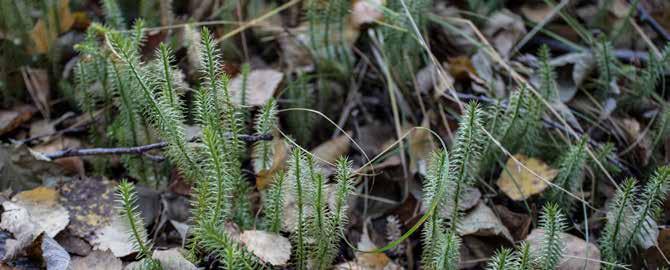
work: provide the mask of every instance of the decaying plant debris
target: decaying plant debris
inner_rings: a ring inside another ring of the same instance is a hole
[[[560,1],[434,0],[273,0],[203,1],[48,0],[3,2],[0,6],[0,211],[0,269],[573,269],[658,269],[670,266],[670,212],[666,204],[670,183],[670,94],[666,91],[670,64],[670,3],[651,0]]]

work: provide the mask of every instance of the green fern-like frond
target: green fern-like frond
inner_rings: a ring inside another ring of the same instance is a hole
[[[488,270],[515,270],[519,269],[519,260],[511,249],[503,248],[496,252],[494,256],[491,258],[487,267]]]
[[[118,30],[122,30],[126,29],[126,24],[124,18],[118,3],[116,0],[103,0],[102,3],[103,10],[105,17],[106,24],[112,28]]]
[[[624,249],[630,248],[635,243],[642,242],[653,228],[650,226],[655,226],[655,221],[658,217],[669,189],[670,179],[670,166],[665,166],[657,169],[653,176],[649,180],[645,186],[640,197],[632,219],[635,221],[632,227],[632,234],[625,240]]]
[[[126,223],[128,227],[129,241],[133,244],[133,248],[138,251],[137,258],[145,261],[145,265],[150,269],[160,269],[160,265],[151,258],[152,250],[152,245],[147,236],[145,225],[138,208],[137,196],[134,185],[128,182],[124,178],[118,186],[117,201],[120,214]]]
[[[307,167],[304,155],[300,149],[294,149],[289,162],[289,175],[288,180],[292,187],[296,202],[297,215],[295,232],[292,236],[295,244],[295,255],[296,261],[294,266],[298,269],[306,269],[307,265],[307,238],[308,234],[307,229],[307,214],[306,210],[308,205],[307,197],[312,191],[308,181],[305,181],[308,177]]]
[[[483,142],[487,139],[483,136],[482,113],[477,103],[470,103],[465,107],[465,111],[460,123],[453,149],[450,156],[450,172],[449,177],[454,187],[450,192],[453,199],[451,205],[454,209],[450,218],[450,227],[453,231],[457,226],[460,219],[460,212],[457,208],[460,202],[463,193],[462,191],[476,179],[478,172],[478,166],[483,150]]]
[[[202,236],[202,245],[207,251],[214,252],[218,258],[223,264],[224,269],[245,269],[250,270],[257,269],[261,266],[256,258],[229,236],[222,226],[212,222],[204,222],[198,230],[202,230],[198,233]]]
[[[440,249],[439,256],[435,259],[436,263],[434,267],[428,267],[431,269],[436,269],[455,270],[459,269],[461,240],[456,231],[457,230],[450,230],[449,232],[443,233],[439,240],[440,245]]]
[[[264,203],[264,213],[266,225],[270,232],[278,233],[282,230],[282,225],[284,209],[285,186],[286,180],[286,173],[280,170],[274,177],[273,182],[267,192]]]
[[[556,82],[556,75],[554,70],[550,63],[551,55],[549,47],[544,44],[539,50],[538,54],[539,56],[539,68],[540,86],[538,91],[543,98],[550,102],[556,100],[558,97]]]
[[[428,211],[433,211],[431,217],[424,226],[422,234],[423,244],[423,250],[422,259],[423,265],[427,266],[431,265],[436,266],[435,258],[438,258],[440,254],[440,237],[444,229],[443,221],[444,217],[442,213],[444,207],[449,207],[447,200],[447,194],[443,191],[448,189],[449,167],[449,161],[447,151],[441,151],[433,154],[431,158],[430,165],[423,188],[424,204],[429,207]]]
[[[601,251],[605,260],[609,262],[614,263],[628,257],[629,251],[624,249],[624,242],[632,233],[633,220],[629,217],[634,216],[632,203],[636,201],[636,181],[630,177],[622,184],[613,198],[607,213],[607,222],[603,231],[600,242]]]
[[[543,270],[551,270],[555,269],[563,256],[564,243],[561,239],[561,235],[565,230],[565,223],[563,214],[560,209],[559,205],[555,204],[549,204],[544,207],[542,216],[540,221],[540,225],[544,232],[539,250],[538,263],[539,268]]]
[[[145,114],[164,140],[168,141],[168,145],[166,153],[168,157],[182,169],[188,179],[196,179],[202,175],[197,164],[193,158],[192,150],[188,147],[184,133],[183,118],[183,113],[169,103],[169,98],[161,95],[156,95],[154,89],[150,86],[155,85],[146,74],[144,69],[141,65],[139,54],[133,46],[133,42],[129,39],[122,36],[118,33],[110,33],[106,36],[109,38],[114,50],[139,86],[140,94],[143,98],[143,103],[146,104],[144,110]]]
[[[554,181],[557,186],[563,188],[552,187],[548,194],[549,200],[561,206],[566,211],[570,211],[573,204],[573,199],[568,193],[568,192],[573,194],[578,191],[582,184],[583,178],[583,170],[586,164],[587,157],[586,144],[588,139],[584,137],[575,145],[571,146],[569,150],[561,158],[559,164],[559,172]]]
[[[257,134],[271,134],[277,126],[277,107],[275,99],[271,99],[263,108],[256,118],[255,125],[255,130]],[[272,143],[268,141],[260,141],[255,144],[253,150],[254,168],[257,172],[270,169],[273,165],[272,162],[274,153]]]
[[[612,90],[611,87],[612,83],[616,83],[618,64],[616,57],[614,55],[614,50],[611,44],[607,40],[603,39],[597,45],[595,52],[595,58],[599,73],[599,79],[601,84],[605,85],[605,94],[609,94]]]
[[[530,245],[526,242],[524,241],[518,246],[515,252],[515,254],[518,259],[518,270],[532,270],[533,268],[533,264],[532,256],[530,250]]]

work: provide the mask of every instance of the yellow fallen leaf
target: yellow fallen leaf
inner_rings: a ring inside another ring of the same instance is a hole
[[[318,157],[317,161],[321,162],[321,160],[329,163],[333,163],[340,157],[348,153],[350,149],[350,141],[348,137],[344,135],[340,135],[340,136],[325,142],[310,151]]]
[[[506,168],[502,171],[497,183],[498,187],[509,197],[513,200],[518,201],[524,200],[532,195],[539,194],[548,187],[547,181],[551,181],[557,176],[558,171],[550,167],[542,161],[534,158],[530,158],[521,154],[517,154],[513,156],[522,164],[518,164],[513,158],[507,159]],[[543,177],[546,181],[544,181],[536,176]],[[529,168],[532,172],[528,170]]]
[[[436,148],[432,135],[429,130],[425,130],[430,128],[429,117],[427,115],[422,122],[421,126],[426,129],[417,129],[412,132],[409,137],[409,151],[410,163],[409,167],[411,172],[414,173],[418,172],[425,176],[427,169],[427,161]]]
[[[263,190],[269,186],[272,183],[274,175],[285,167],[286,160],[288,159],[288,148],[284,139],[279,138],[275,137],[272,142],[273,151],[274,155],[273,156],[272,165],[269,169],[265,170],[261,170],[257,173],[256,178],[256,186],[259,190]]]
[[[57,21],[54,12],[50,8],[48,19],[49,28],[43,18],[39,19],[33,28],[30,34],[34,44],[33,50],[37,53],[44,53],[48,52],[50,46],[59,34],[70,29],[74,23],[75,19],[70,10],[69,5],[69,0],[59,0],[57,8],[58,20]],[[54,29],[52,26],[58,21],[59,23],[58,29]]]

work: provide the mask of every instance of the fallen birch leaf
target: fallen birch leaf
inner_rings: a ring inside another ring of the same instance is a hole
[[[291,252],[291,245],[289,240],[281,235],[259,230],[246,230],[240,236],[240,240],[246,247],[250,251],[264,262],[266,262],[274,266],[281,266],[286,264],[290,258]]]
[[[318,157],[317,162],[323,163],[324,161],[327,163],[335,163],[337,159],[345,155],[349,152],[351,143],[348,137],[344,135],[341,135],[337,137],[327,141],[321,144],[310,151],[313,154]]]
[[[95,250],[100,250],[102,251],[109,250],[117,257],[123,257],[131,254],[137,252],[137,251],[131,241],[129,241],[128,230],[129,230],[128,225],[120,216],[116,215],[112,218],[111,223],[95,231],[93,239],[91,242]],[[146,228],[138,228],[142,230]]]
[[[561,239],[564,244],[564,255],[556,269],[559,270],[571,270],[575,269],[592,270],[599,270],[601,256],[598,248],[594,243],[589,243],[578,237],[565,233],[561,233]],[[525,240],[529,243],[531,252],[535,254],[538,252],[544,237],[544,230],[539,228],[533,230]]]
[[[550,167],[542,161],[534,158],[530,158],[521,154],[517,154],[513,156],[524,166],[519,165],[514,159],[509,158],[496,184],[507,196],[513,200],[518,201],[524,200],[534,195],[542,192],[550,185],[545,181],[552,181],[554,177],[558,174],[558,171]],[[538,175],[546,180],[544,181],[535,175]],[[532,172],[528,170],[529,168]]]
[[[288,147],[284,139],[275,137],[272,142],[272,153],[274,153],[272,160],[272,166],[267,170],[261,170],[257,172],[256,181],[256,186],[259,190],[263,190],[269,186],[273,182],[273,177],[276,173],[284,168],[288,157]]]
[[[495,214],[492,209],[483,203],[480,202],[478,206],[464,217],[458,227],[458,232],[462,235],[491,236],[501,236],[508,240],[511,244],[514,242],[513,238],[508,230],[501,221]]]
[[[257,70],[253,70],[248,74],[246,88],[246,99],[244,103],[245,105],[256,106],[260,106],[265,105],[274,94],[275,91],[283,79],[284,74],[273,69],[259,69]],[[242,100],[242,90],[243,78],[242,74],[239,74],[229,82],[229,89],[233,102],[240,104]]]
[[[12,202],[26,210],[30,216],[31,221],[40,226],[49,237],[54,237],[69,224],[70,215],[66,208],[58,203],[59,194],[55,189],[43,187],[39,187],[33,190],[20,192],[12,198]]]
[[[526,31],[523,20],[520,16],[513,13],[505,9],[495,13],[489,18],[488,23],[482,32],[491,39],[491,43],[503,58],[507,58],[511,50],[519,39],[520,40],[526,33]]]
[[[382,252],[356,252],[356,260],[337,264],[334,269],[341,270],[361,270],[365,269],[386,270],[397,270],[403,268],[396,264],[384,253]],[[364,225],[360,241],[357,245],[357,249],[364,251],[371,251],[377,249],[377,247],[370,238],[366,225]]]
[[[98,230],[110,223],[115,213],[115,209],[114,192],[115,188],[113,183],[105,179],[88,178],[84,178],[77,181],[73,181],[65,183],[59,188],[60,196],[60,203],[71,213],[71,221],[67,228],[72,234],[90,241],[94,231]]]

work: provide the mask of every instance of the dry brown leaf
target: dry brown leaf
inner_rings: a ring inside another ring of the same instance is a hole
[[[352,9],[350,17],[351,19],[351,23],[355,28],[359,29],[363,24],[372,23],[376,21],[381,20],[383,17],[382,7],[386,4],[384,0],[354,0],[352,4]]]
[[[31,97],[35,105],[39,110],[44,118],[48,119],[50,116],[50,92],[48,74],[47,70],[43,69],[36,69],[28,67],[21,68],[21,72],[25,86]]]
[[[59,0],[57,8],[58,19],[57,21],[53,13],[52,11],[48,18],[49,21],[48,26],[42,18],[37,21],[30,34],[34,45],[34,51],[41,54],[48,52],[50,46],[60,33],[64,32],[70,29],[74,23],[75,19],[70,11],[69,4],[69,0]],[[52,26],[58,21],[60,24],[57,30],[52,27]]]
[[[283,73],[273,69],[259,69],[253,70],[248,74],[247,82],[246,99],[245,105],[253,106],[261,106],[266,104],[274,94],[276,89],[283,79]],[[230,93],[234,102],[241,103],[242,95],[242,88],[243,78],[242,74],[240,74],[232,79],[229,85]]]
[[[526,33],[525,26],[523,20],[520,16],[513,13],[505,9],[495,13],[490,17],[486,26],[483,31],[491,40],[492,44],[500,54],[502,56],[506,58],[518,40],[520,40]]]
[[[460,80],[464,80],[468,79],[474,75],[476,75],[476,71],[473,65],[469,56],[465,55],[454,57],[448,59],[449,67],[449,72],[455,79]]]
[[[549,185],[546,181],[552,181],[554,177],[558,174],[558,171],[550,167],[542,161],[534,158],[530,158],[521,154],[517,154],[513,156],[524,166],[519,165],[514,159],[509,158],[504,169],[501,173],[499,178],[496,183],[501,190],[511,199],[517,201],[524,200],[533,195],[538,194],[545,190]],[[537,174],[546,180],[544,181],[536,176]],[[528,169],[532,170],[533,174]]]
[[[553,8],[545,3],[530,3],[526,2],[521,8],[521,13],[529,20],[535,23],[540,23],[549,16],[552,12]]]
[[[564,245],[564,255],[556,269],[559,270],[571,270],[575,269],[592,270],[600,270],[600,262],[601,257],[600,252],[598,248],[595,244],[587,242],[580,238],[570,234],[565,233],[561,233],[561,239]],[[529,243],[531,252],[536,254],[538,252],[544,237],[544,230],[539,228],[533,230],[525,240]]]
[[[35,109],[34,107],[27,105],[20,105],[8,110],[0,110],[0,135],[7,133],[12,131],[27,121],[31,118]]]
[[[49,237],[54,237],[69,224],[70,215],[66,208],[58,203],[59,195],[54,188],[39,187],[35,189],[19,193],[12,198],[12,202],[18,206],[25,209],[30,216],[30,219],[43,229]]]
[[[291,252],[291,245],[289,240],[285,237],[278,234],[257,230],[247,230],[242,233],[240,237],[241,242],[246,246],[246,248],[263,261],[275,266],[281,266],[286,264],[290,258]]]
[[[492,209],[483,203],[480,202],[477,207],[465,216],[458,227],[458,232],[462,235],[491,236],[501,236],[508,240],[511,244],[514,240],[507,228],[503,224],[500,219],[496,216]]]
[[[178,248],[173,248],[166,250],[155,250],[153,253],[152,258],[159,261],[163,270],[197,270],[198,268],[184,257]]]
[[[397,270],[402,268],[393,262],[385,253],[379,252],[356,252],[356,257],[354,261],[341,263],[335,266],[335,269],[342,270],[360,270],[365,269],[388,270]],[[360,241],[357,245],[357,249],[363,251],[369,251],[377,249],[377,247],[370,238],[366,224],[364,225]]]
[[[327,163],[332,163],[336,162],[336,160],[349,152],[351,142],[346,135],[341,135],[337,137],[327,141],[321,144],[310,151],[313,154],[318,157],[317,161],[321,163],[324,161]]]
[[[107,251],[92,251],[88,256],[84,257],[73,257],[71,264],[71,270],[87,270],[91,269],[108,270],[123,270],[123,265],[122,261],[114,256],[111,252]]]
[[[436,146],[433,140],[433,136],[431,132],[427,130],[430,129],[430,118],[427,114],[423,120],[421,126],[427,129],[416,129],[409,134],[409,151],[410,163],[409,168],[411,173],[413,174],[418,172],[423,175],[427,174],[428,161],[431,155],[436,150]]]
[[[273,176],[279,171],[283,169],[288,158],[288,147],[284,139],[276,137],[272,140],[273,154],[274,152],[271,169],[267,170],[262,170],[257,173],[256,180],[256,186],[260,191],[266,188],[273,182]]]

